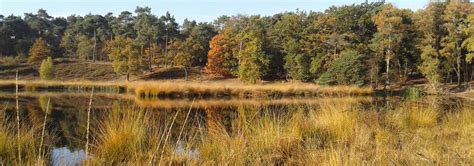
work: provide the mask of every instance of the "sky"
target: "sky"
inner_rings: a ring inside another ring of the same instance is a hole
[[[362,3],[366,0],[0,0],[0,14],[5,15],[18,15],[23,16],[24,13],[34,13],[41,8],[47,10],[48,14],[55,17],[66,17],[73,14],[80,15],[84,15],[90,13],[103,15],[109,12],[113,12],[116,15],[125,10],[133,12],[137,6],[148,6],[152,9],[152,13],[156,15],[162,15],[168,11],[174,16],[178,22],[182,22],[185,18],[202,22],[207,22],[212,21],[219,16],[224,15],[229,15],[244,14],[248,15],[257,14],[267,16],[286,11],[294,11],[297,9],[307,11],[323,11],[333,5],[338,6],[346,4]],[[385,0],[401,8],[408,8],[413,10],[417,10],[426,6],[428,0]],[[370,2],[375,0],[368,0]]]

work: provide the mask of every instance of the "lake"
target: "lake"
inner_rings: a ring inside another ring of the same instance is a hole
[[[451,96],[427,96],[414,99],[399,96],[387,97],[343,97],[252,99],[230,98],[194,99],[190,98],[178,99],[141,98],[131,94],[98,92],[93,95],[91,108],[89,112],[90,93],[66,92],[62,91],[20,92],[18,100],[20,109],[17,113],[15,93],[3,90],[0,95],[0,162],[8,165],[22,163],[36,163],[56,165],[73,165],[85,162],[93,163],[178,164],[188,165],[225,163],[230,164],[304,164],[317,162],[324,164],[346,164],[350,163],[375,164],[472,164],[474,152],[474,100]]]

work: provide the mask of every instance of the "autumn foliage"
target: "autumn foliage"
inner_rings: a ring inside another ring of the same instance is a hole
[[[29,55],[28,62],[31,63],[40,62],[44,59],[49,56],[51,52],[43,38],[38,38],[33,45],[30,50]]]
[[[210,44],[210,49],[208,53],[208,63],[206,67],[206,71],[211,74],[213,74],[219,76],[225,76],[230,74],[228,70],[226,69],[225,65],[225,61],[226,51],[227,47],[225,41],[225,36],[222,34],[218,34],[211,39]]]

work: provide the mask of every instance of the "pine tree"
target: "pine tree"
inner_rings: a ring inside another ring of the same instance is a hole
[[[31,63],[39,62],[49,56],[51,52],[47,45],[47,44],[43,38],[39,37],[41,38],[36,39],[35,42],[31,48],[29,54],[28,62]]]
[[[107,49],[106,49],[109,54],[109,58],[112,60],[112,64],[115,72],[119,75],[126,75],[128,82],[130,79],[130,74],[134,74],[139,72],[141,68],[140,61],[140,56],[136,46],[135,47],[133,39],[121,37],[122,36],[116,36],[115,40],[107,42]]]

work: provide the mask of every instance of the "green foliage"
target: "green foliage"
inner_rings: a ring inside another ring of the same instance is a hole
[[[64,49],[66,57],[67,56],[72,56],[76,55],[76,51],[78,47],[81,48],[75,44],[76,40],[75,36],[74,35],[70,33],[66,33],[63,37],[61,41],[61,42],[60,46]]]
[[[418,100],[425,95],[423,91],[419,88],[415,87],[409,87],[403,90],[403,97],[407,100],[416,101]]]
[[[73,15],[66,18],[56,18],[49,16],[45,10],[41,9],[35,14],[27,13],[23,16],[1,16],[0,21],[0,56],[16,56],[30,54],[29,62],[39,62],[48,56],[68,55],[86,59],[93,58],[104,61],[114,61],[116,71],[121,74],[139,71],[140,67],[131,67],[147,64],[150,73],[157,67],[172,65],[180,65],[188,67],[205,66],[210,74],[241,77],[244,82],[254,83],[262,79],[292,79],[308,82],[318,80],[329,80],[328,75],[341,60],[341,53],[347,50],[353,50],[366,56],[367,64],[362,70],[368,70],[370,83],[375,87],[384,79],[389,83],[393,82],[402,84],[410,77],[419,72],[435,87],[444,82],[457,78],[459,82],[471,80],[474,54],[473,5],[454,1],[445,3],[430,3],[425,9],[414,12],[407,9],[400,9],[391,4],[376,3],[333,6],[322,12],[313,12],[297,11],[279,13],[272,16],[245,15],[221,16],[212,23],[198,22],[186,19],[180,27],[173,15],[167,12],[161,16],[154,15],[149,7],[137,7],[134,12],[124,11],[114,16],[113,12],[105,15],[88,14],[84,16]],[[134,43],[133,50],[141,57],[134,57],[132,64],[122,63],[129,60],[109,59],[118,55],[106,55],[112,53],[113,47],[108,45],[117,37],[132,39]],[[340,84],[332,78],[334,84]],[[340,82],[347,85],[347,80]]]
[[[263,78],[268,70],[269,59],[263,51],[262,46],[263,48],[263,42],[257,37],[249,35],[250,36],[246,36],[247,41],[243,49],[239,54],[239,78],[245,82],[252,84],[256,83]]]
[[[296,41],[292,39],[289,39],[285,45],[286,48],[284,52],[286,52],[285,60],[285,64],[284,66],[288,73],[291,78],[298,80],[306,81],[310,81],[312,78],[310,71],[311,58],[308,54],[298,50],[301,49],[301,44]]]
[[[76,52],[76,56],[82,59],[90,59],[92,56],[94,49],[94,43],[93,39],[89,39],[87,36],[83,35],[79,35],[77,38],[77,43],[78,41]]]
[[[48,57],[48,58],[42,61],[39,71],[40,78],[43,80],[51,80],[54,76],[54,70],[53,61],[51,57]]]
[[[140,61],[140,57],[136,45],[134,45],[134,41],[132,39],[119,36],[117,36],[114,40],[109,42],[107,46],[109,54],[109,57],[112,61],[112,65],[117,75],[121,75],[126,74],[127,76],[127,80],[129,79],[129,75],[139,73],[141,68]]]
[[[468,51],[468,54],[466,54],[466,62],[470,64],[471,64],[474,58],[474,21],[474,14],[470,14],[468,17],[468,23],[472,26],[466,27],[465,26],[465,30],[469,37],[464,41],[462,46]]]
[[[437,89],[441,81],[441,77],[439,69],[440,67],[440,62],[437,56],[436,50],[430,46],[427,46],[423,48],[421,56],[422,62],[419,67],[419,69],[422,73],[429,81],[433,89]]]
[[[187,67],[191,66],[193,63],[194,55],[201,50],[203,46],[196,42],[191,38],[189,38],[183,41],[175,41],[169,48],[173,48],[174,56],[174,64],[179,65]]]
[[[367,67],[364,63],[365,63],[365,55],[360,55],[357,51],[349,50],[350,51],[345,51],[341,53],[340,58],[336,60],[332,66],[317,80],[317,83],[325,85],[332,85],[336,84],[343,85],[357,85],[362,86],[365,82],[366,78],[365,78]]]

